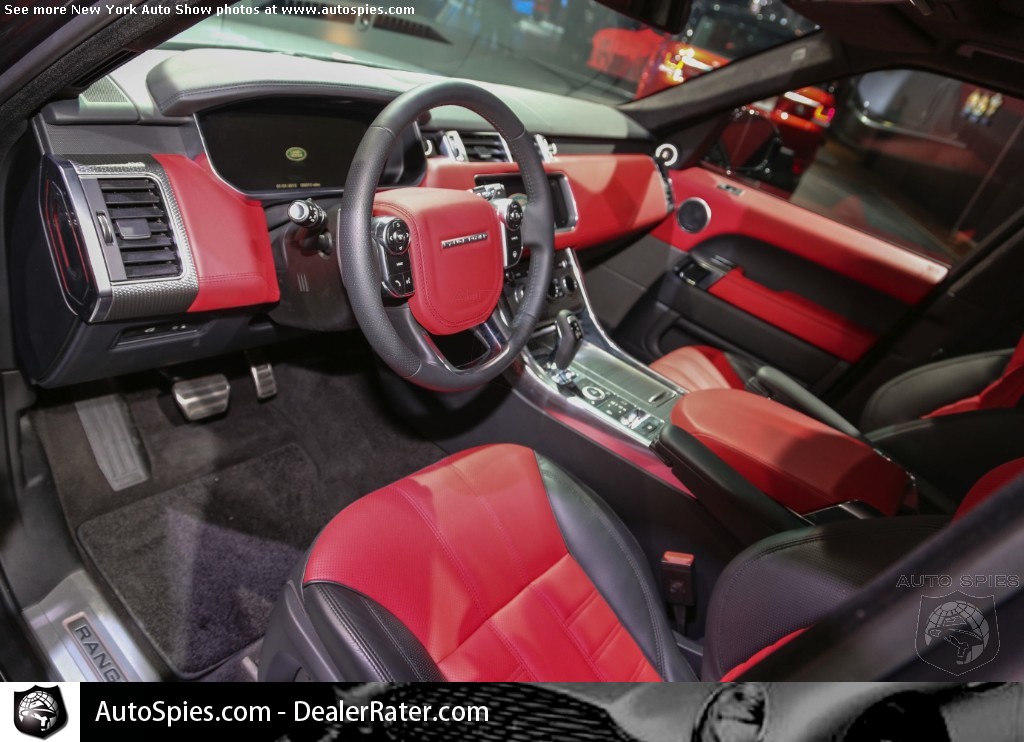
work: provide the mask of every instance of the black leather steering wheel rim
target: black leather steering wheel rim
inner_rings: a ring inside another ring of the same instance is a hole
[[[441,81],[414,88],[392,101],[371,124],[356,152],[346,182],[343,200],[330,224],[345,286],[358,324],[381,359],[400,376],[423,387],[439,391],[458,391],[477,387],[496,377],[512,364],[525,347],[541,315],[552,270],[554,250],[554,226],[551,197],[544,168],[534,140],[516,114],[494,94],[478,86],[460,81]],[[435,359],[414,334],[426,335],[407,312],[388,310],[382,297],[380,267],[370,232],[370,225],[377,186],[391,150],[403,131],[429,110],[446,104],[467,108],[486,119],[505,140],[521,174],[528,199],[522,229],[523,245],[530,250],[530,265],[525,295],[515,314],[499,352],[486,363],[470,369],[455,369],[438,355]]]

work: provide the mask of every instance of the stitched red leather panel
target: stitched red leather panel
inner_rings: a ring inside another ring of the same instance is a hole
[[[447,679],[455,681],[658,680],[657,674],[577,562],[570,556],[555,521],[533,452],[520,446],[494,445],[461,453],[359,500],[336,517],[319,536],[306,565],[304,584],[325,581],[341,584],[365,594],[389,610],[419,639]]]
[[[652,234],[658,238],[686,252],[707,239],[722,235],[738,234],[761,240],[891,296],[907,304],[916,304],[947,275],[948,270],[945,266],[774,196],[699,167],[683,170],[670,170],[677,203],[694,196],[704,199],[711,208],[712,217],[708,226],[699,233],[690,234],[680,228],[674,216],[663,221]],[[721,189],[721,185],[737,185],[743,192],[738,196]]]
[[[555,233],[556,248],[584,248],[601,244],[652,227],[666,216],[667,206],[661,177],[652,159],[644,155],[560,155],[553,162],[543,163],[548,173],[563,173],[569,181],[579,218],[573,230]],[[429,158],[423,186],[457,189],[474,188],[476,175],[519,172],[515,163],[465,163],[442,158]]]
[[[180,155],[154,155],[165,170],[181,212],[199,282],[199,291],[188,311],[197,312],[250,306],[277,302],[280,296],[267,225],[263,210],[259,203],[247,199],[231,189],[215,176],[206,163],[205,156],[196,162]]]
[[[1024,458],[1019,458],[1006,463],[989,472],[975,483],[959,506],[954,516],[954,520],[962,517],[990,496],[1020,476],[1024,475]]]
[[[684,346],[667,354],[650,365],[651,369],[661,374],[687,391],[694,391],[702,389],[727,388],[744,389],[744,383],[730,363],[725,353],[710,346]]]
[[[839,315],[797,294],[787,291],[776,291],[747,278],[741,268],[735,268],[709,288],[709,293],[758,318],[850,363],[856,362],[877,340],[874,334]]]
[[[804,513],[846,501],[859,500],[874,506],[887,515],[894,515],[905,495],[906,475],[900,467],[876,454],[869,446],[790,408],[746,391],[727,389],[709,389],[684,395],[672,410],[671,422],[692,434],[764,493],[799,513]]]
[[[485,321],[495,309],[503,283],[503,260],[502,226],[495,210],[488,202],[472,193],[430,188],[409,188],[378,193],[374,202],[374,214],[400,217],[408,224],[411,236],[410,259],[413,271],[415,293],[409,300],[411,311],[419,324],[434,335],[448,335],[467,330]],[[467,237],[473,235],[486,235],[486,239],[448,247],[441,246],[444,241]]]

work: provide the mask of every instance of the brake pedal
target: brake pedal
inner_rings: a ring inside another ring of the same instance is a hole
[[[258,400],[264,400],[276,396],[277,390],[276,377],[272,366],[261,353],[249,351],[246,355],[250,368],[250,373],[252,377]]]
[[[194,379],[177,381],[172,387],[173,396],[184,417],[191,422],[197,422],[224,413],[228,408],[230,397],[230,383],[224,374],[215,374]]]

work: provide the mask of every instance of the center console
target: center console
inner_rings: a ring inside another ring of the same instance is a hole
[[[546,308],[525,354],[524,389],[546,407],[554,407],[647,447],[657,438],[682,390],[621,350],[607,337],[593,315],[575,254],[567,250],[556,255]],[[505,297],[514,312],[523,298],[529,264],[526,260],[507,274]],[[565,344],[573,346],[566,352]]]

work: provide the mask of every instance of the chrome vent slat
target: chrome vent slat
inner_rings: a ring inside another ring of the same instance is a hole
[[[496,132],[470,132],[451,130],[440,134],[436,144],[436,154],[445,155],[454,160],[464,162],[511,162],[512,157],[506,141]],[[558,148],[541,135],[534,135],[533,139],[536,150],[544,163],[553,160]],[[424,134],[425,140],[431,141],[431,147],[428,151],[428,155],[433,155],[435,143],[430,140],[431,134]]]
[[[149,178],[100,178],[99,184],[112,228],[112,237],[119,251],[126,281],[160,278],[177,277],[182,271],[180,255],[168,222],[168,214],[157,183]]]

